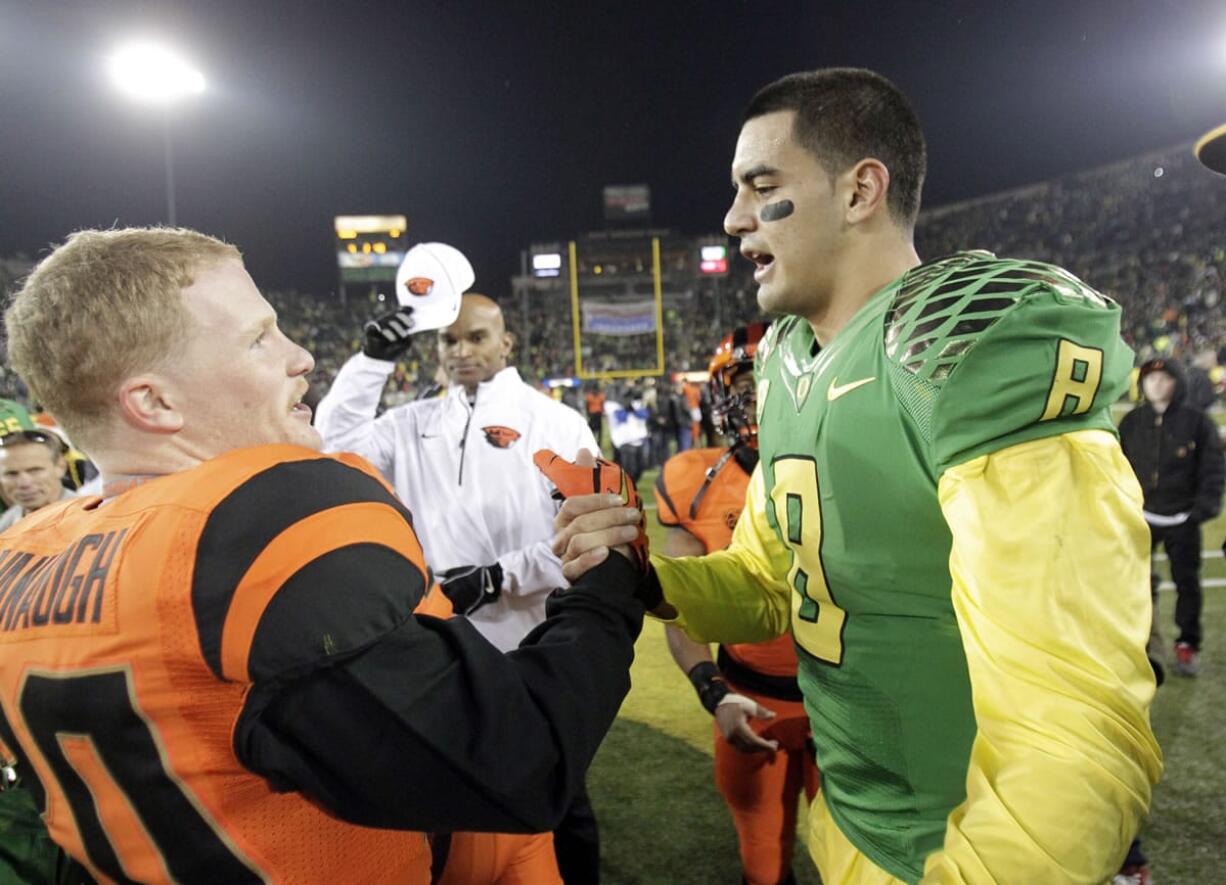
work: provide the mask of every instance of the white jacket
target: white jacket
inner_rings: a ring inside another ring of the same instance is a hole
[[[387,478],[410,511],[428,563],[436,574],[455,566],[500,564],[503,571],[502,593],[496,601],[479,609],[470,618],[479,631],[503,652],[515,648],[526,633],[545,618],[545,598],[553,588],[566,586],[559,560],[549,550],[558,503],[551,498],[550,486],[531,461],[534,452],[546,447],[571,460],[581,447],[600,452],[585,419],[577,412],[524,384],[515,368],[507,368],[479,386],[472,406],[462,385],[451,386],[445,396],[394,407],[375,419],[376,410],[393,362],[372,359],[359,352],[344,365],[317,410],[316,425],[322,435],[325,451],[350,451],[365,457]]]

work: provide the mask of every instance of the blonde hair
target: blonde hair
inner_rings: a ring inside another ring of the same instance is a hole
[[[132,375],[158,366],[181,348],[188,336],[191,321],[181,294],[201,268],[226,259],[242,259],[237,248],[200,232],[179,228],[130,228],[113,230],[85,230],[74,233],[37,266],[14,297],[5,315],[9,363],[27,384],[33,396],[55,417],[72,438],[87,446],[93,430],[107,422],[119,384]]]

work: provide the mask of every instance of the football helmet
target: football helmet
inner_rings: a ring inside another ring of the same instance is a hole
[[[725,337],[718,346],[708,367],[710,377],[708,382],[712,408],[712,418],[717,429],[732,441],[756,447],[758,428],[756,414],[756,393],[752,377],[755,356],[760,342],[769,326],[769,322],[756,322],[737,328]],[[740,380],[746,372],[751,373],[749,381]]]

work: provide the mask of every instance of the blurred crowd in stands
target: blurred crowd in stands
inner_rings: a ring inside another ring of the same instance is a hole
[[[964,248],[982,248],[1004,256],[1039,259],[1062,265],[1124,306],[1126,337],[1141,361],[1157,354],[1177,357],[1208,370],[1226,361],[1222,298],[1226,264],[1226,204],[1220,184],[1183,148],[923,213],[916,234],[920,256],[931,259]],[[665,365],[667,373],[704,369],[715,344],[733,327],[759,318],[749,264],[736,256],[726,277],[699,279],[691,290],[666,296],[664,304]],[[310,349],[316,357],[315,387],[324,392],[342,363],[359,349],[362,324],[389,306],[365,294],[341,304],[335,295],[267,291],[287,334]],[[504,312],[519,344],[513,360],[526,380],[537,381],[574,375],[573,330],[568,296],[535,296],[528,309],[504,297]],[[386,406],[407,400],[434,384],[438,366],[433,337],[428,335],[397,368],[386,394]],[[28,403],[28,395],[20,381],[0,363],[0,395]],[[613,391],[624,398],[673,389],[668,381],[655,385],[618,385]],[[643,336],[643,366],[656,364],[654,336]],[[17,282],[11,261],[0,264],[0,284],[9,289]],[[566,394],[579,406],[580,390]],[[491,296],[505,295],[487,284]]]
[[[923,257],[934,257],[972,246],[1010,257],[1038,259],[1061,265],[1124,306],[1124,338],[1138,351],[1138,362],[1159,353],[1191,362],[1205,351],[1217,352],[1226,342],[1223,322],[1222,287],[1226,269],[1226,205],[1220,180],[1197,163],[1188,149],[1143,157],[1081,174],[923,214],[917,232],[917,245]]]

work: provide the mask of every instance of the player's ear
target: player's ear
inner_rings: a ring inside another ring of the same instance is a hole
[[[508,331],[503,333],[502,338],[502,345],[501,352],[504,357],[509,357],[513,350],[515,342],[514,334]]]
[[[121,383],[118,393],[120,413],[124,421],[135,428],[144,432],[170,434],[180,430],[185,422],[182,413],[178,411],[164,381],[156,375],[139,375],[128,378]]]
[[[877,159],[867,158],[854,165],[844,176],[848,184],[845,217],[848,224],[862,223],[882,212],[887,211],[887,203],[890,175],[887,167]]]

